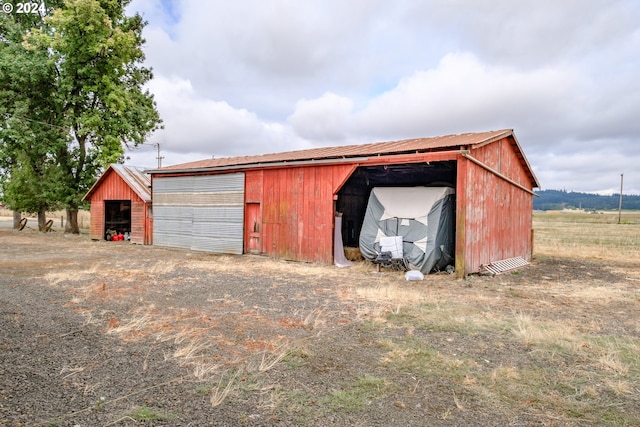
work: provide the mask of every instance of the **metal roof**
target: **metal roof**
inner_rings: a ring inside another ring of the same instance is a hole
[[[539,187],[537,180],[516,139],[512,129],[502,129],[504,130],[449,135],[443,136],[353,145],[327,147],[259,155],[208,159],[174,165],[146,171],[152,174],[156,174],[216,170],[231,170],[290,162],[321,161],[329,161],[333,159],[345,160],[372,156],[425,153],[455,148],[460,149],[473,149],[499,140],[506,137],[512,137],[517,154],[529,174],[534,187]]]
[[[150,186],[151,184],[150,175],[145,172],[144,168],[124,165],[120,164],[111,164],[91,188],[84,197],[83,200],[87,200],[94,191],[108,174],[109,170],[112,170],[120,176],[125,182],[144,202],[148,203],[152,202]]]

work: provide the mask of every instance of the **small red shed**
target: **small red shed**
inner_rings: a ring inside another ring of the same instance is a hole
[[[143,169],[119,164],[111,164],[88,192],[82,200],[91,201],[90,238],[100,240],[107,239],[107,234],[115,232],[130,236],[130,242],[148,245],[152,244],[152,217],[151,184],[149,175],[145,173]]]
[[[539,184],[513,131],[513,129],[346,146],[329,147],[245,157],[210,159],[151,170],[154,207],[154,245],[185,248],[222,253],[259,253],[283,259],[330,263],[334,261],[334,232],[336,212],[341,214],[341,236],[345,246],[357,246],[369,195],[374,187],[445,186],[455,188],[455,270],[461,276],[480,271],[481,266],[497,261],[518,257],[530,260],[532,253],[532,197]]]

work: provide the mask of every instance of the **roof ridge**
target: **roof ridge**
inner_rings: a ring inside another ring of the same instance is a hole
[[[449,148],[453,146],[478,144],[495,138],[508,133],[513,134],[513,129],[502,129],[502,130],[453,134],[440,136],[415,138],[369,143],[319,147],[273,153],[215,158],[183,163],[156,169],[147,169],[151,172],[195,168],[204,168],[226,166],[238,166],[264,163],[342,158],[388,154],[397,154],[405,152],[424,151],[431,151],[443,148]]]

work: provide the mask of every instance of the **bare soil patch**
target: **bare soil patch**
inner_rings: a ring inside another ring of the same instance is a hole
[[[520,425],[637,425],[640,421],[640,325],[636,316],[640,307],[640,267],[634,259],[611,260],[539,255],[525,269],[493,277],[474,276],[463,281],[447,275],[432,275],[420,282],[406,282],[401,272],[375,273],[375,268],[363,262],[350,269],[274,260],[255,256],[228,256],[132,245],[125,242],[92,242],[85,237],[0,230],[0,426],[166,426],[237,425],[259,426]]]

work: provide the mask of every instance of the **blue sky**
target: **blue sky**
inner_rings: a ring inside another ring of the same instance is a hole
[[[619,191],[620,173],[625,173],[625,193],[640,194],[640,44],[640,4],[633,0],[591,0],[587,7],[582,0],[547,1],[475,0],[399,0],[392,2],[381,0],[235,0],[193,1],[133,0],[128,11],[141,13],[148,22],[144,32],[146,65],[153,68],[155,77],[148,87],[155,97],[166,128],[150,137],[148,145],[129,153],[131,164],[149,167],[157,166],[155,143],[160,143],[164,166],[208,158],[258,154],[333,145],[340,145],[513,128],[543,188],[608,193]]]

